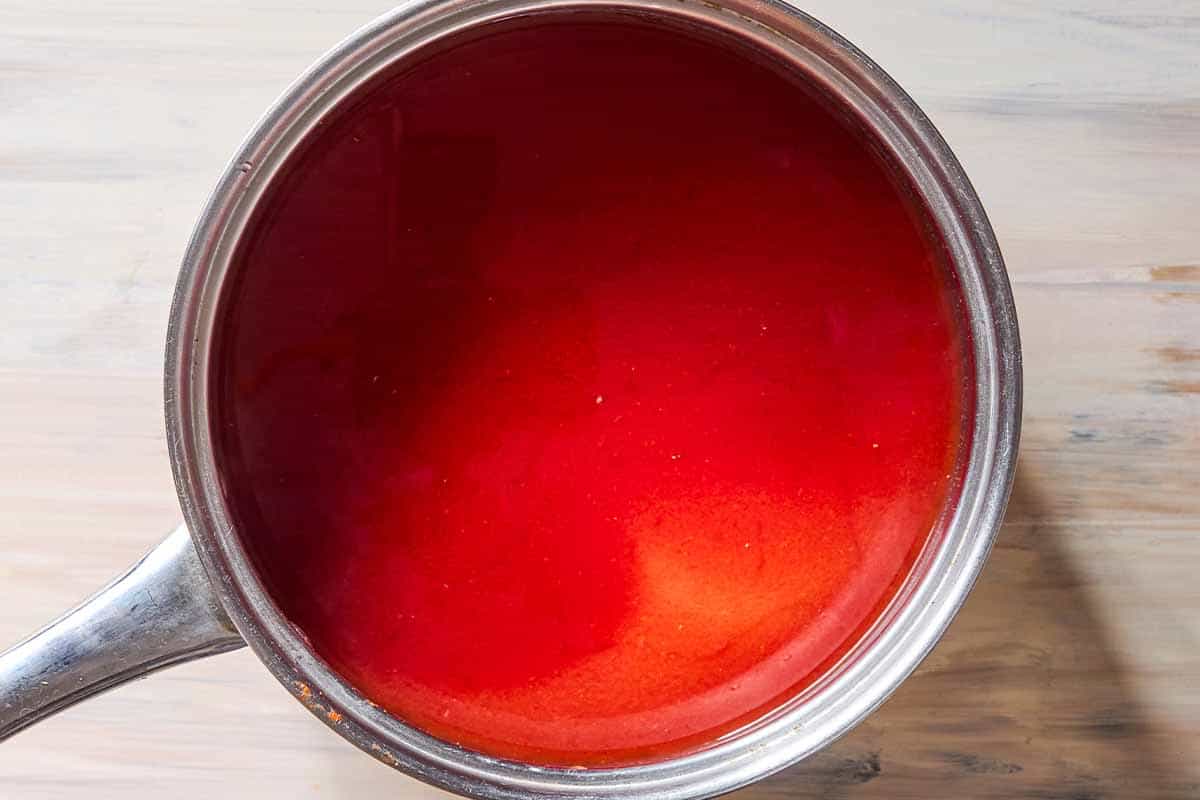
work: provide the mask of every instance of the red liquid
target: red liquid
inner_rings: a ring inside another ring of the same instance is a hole
[[[432,734],[497,756],[561,765],[625,763],[687,751],[753,719],[817,678],[871,622],[902,580],[947,503],[963,438],[964,367],[953,285],[916,215],[863,141],[793,83],[740,55],[663,30],[624,24],[574,22],[499,32],[443,52],[384,83],[323,129],[268,197],[238,256],[239,279],[225,299],[214,412],[221,471],[240,531],[277,603],[327,662],[375,702]]]

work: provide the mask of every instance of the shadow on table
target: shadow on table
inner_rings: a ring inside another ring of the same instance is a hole
[[[1006,520],[991,558],[965,606],[931,656],[880,710],[844,739],[805,762],[736,794],[742,800],[777,797],[986,798],[1035,798],[1039,800],[1102,800],[1119,797],[1168,798],[1200,796],[1200,787],[1174,767],[1167,736],[1154,730],[1141,712],[1120,659],[1061,538],[1068,529],[1049,522],[1044,492],[1020,466]]]

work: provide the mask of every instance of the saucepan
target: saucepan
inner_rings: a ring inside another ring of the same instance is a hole
[[[1017,321],[1002,258],[984,211],[956,158],[919,108],[885,72],[829,28],[784,3],[762,0],[426,0],[405,5],[359,30],[307,71],[267,113],[228,165],[194,230],[179,276],[166,343],[165,410],[170,456],[185,523],[121,578],[43,630],[0,656],[0,740],[96,693],[166,666],[248,645],[285,688],[328,726],[370,755],[410,775],[455,792],[482,798],[582,797],[675,800],[718,795],[795,763],[840,737],[883,702],[921,661],[945,630],[979,574],[999,527],[1013,478],[1020,421],[1021,373]],[[634,766],[597,769],[549,768],[491,758],[427,735],[375,706],[323,662],[271,600],[230,520],[210,437],[208,381],[216,304],[242,231],[261,197],[304,136],[365,83],[433,42],[477,27],[542,14],[623,15],[717,33],[795,70],[871,133],[929,210],[958,281],[974,373],[972,429],[961,487],[946,523],[930,542],[881,617],[819,681],[766,716],[698,752]]]

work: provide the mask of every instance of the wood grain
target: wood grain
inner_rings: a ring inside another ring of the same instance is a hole
[[[815,0],[804,6],[869,52],[921,102],[961,158],[990,212],[1014,279],[1026,355],[1025,433],[1016,492],[999,544],[978,586],[946,638],[897,695],[864,725],[823,754],[745,791],[750,798],[1165,798],[1200,796],[1200,337],[1200,6],[1190,0],[908,3]],[[179,518],[162,434],[160,369],[167,312],[176,270],[190,227],[225,160],[270,100],[323,49],[388,6],[383,2],[41,2],[10,0],[0,6],[0,586],[0,642],[14,641],[99,586],[167,532]],[[245,651],[168,671],[76,708],[0,746],[0,798],[335,798],[440,795],[360,755],[314,720]]]

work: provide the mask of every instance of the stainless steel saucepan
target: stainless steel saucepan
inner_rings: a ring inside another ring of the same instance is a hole
[[[999,526],[1013,478],[1020,421],[1021,373],[1017,321],[1002,259],[984,211],[954,155],[913,101],[877,66],[833,31],[783,3],[761,0],[425,0],[405,5],[358,31],[306,72],[269,111],[231,161],[196,226],[180,272],[166,345],[165,408],[170,453],[185,523],[121,578],[33,637],[0,655],[0,740],[90,695],[165,666],[249,645],[276,678],[324,723],[376,758],[423,780],[458,793],[484,798],[576,797],[681,800],[725,793],[800,760],[841,736],[880,704],[928,653],[962,603],[984,563]],[[973,431],[963,483],[943,530],[934,536],[882,617],[821,680],[759,721],[696,753],[638,766],[606,769],[546,768],[494,759],[428,736],[375,706],[321,661],[271,601],[234,528],[221,488],[210,432],[208,375],[216,303],[248,217],[299,142],[359,87],[439,39],[503,20],[546,14],[628,16],[730,37],[800,74],[873,134],[931,212],[960,284],[975,372]]]

